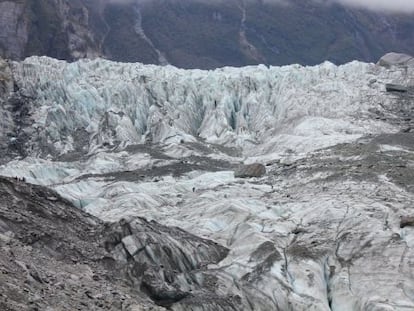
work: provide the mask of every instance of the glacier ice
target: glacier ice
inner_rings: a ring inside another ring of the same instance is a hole
[[[18,92],[31,100],[31,126],[25,129],[31,136],[25,143],[30,156],[9,162],[0,167],[1,175],[26,177],[28,181],[52,187],[79,207],[105,220],[116,221],[129,216],[141,216],[165,225],[181,227],[193,234],[216,241],[230,250],[226,258],[214,266],[215,294],[239,297],[239,310],[414,310],[414,280],[412,273],[414,238],[413,228],[400,228],[400,216],[414,214],[413,176],[414,146],[411,142],[412,133],[403,133],[409,121],[412,98],[386,93],[385,83],[407,83],[414,72],[413,68],[386,67],[358,62],[337,66],[327,62],[317,66],[223,68],[212,71],[184,70],[172,67],[117,63],[99,59],[68,63],[44,57],[31,57],[24,61],[10,63]],[[262,178],[240,179],[234,177],[234,169],[239,163],[266,163],[267,174]],[[215,310],[207,305],[192,306],[176,303],[171,310]]]
[[[225,68],[209,71],[177,69],[171,66],[160,67],[148,65],[116,63],[104,60],[82,60],[72,64],[43,57],[31,57],[20,63],[13,63],[13,71],[18,87],[25,96],[36,99],[32,117],[35,137],[52,148],[55,153],[64,153],[74,149],[74,132],[81,129],[89,134],[88,152],[103,144],[173,143],[192,142],[201,139],[208,142],[242,147],[246,154],[262,154],[272,151],[279,152],[289,148],[304,152],[337,143],[354,140],[356,136],[392,130],[382,122],[375,122],[367,116],[370,109],[378,109],[380,104],[387,105],[391,99],[383,97],[384,83],[403,79],[402,72],[394,72],[372,64],[353,62],[339,67],[327,62],[319,66],[307,67],[296,65],[281,67],[267,67]]]

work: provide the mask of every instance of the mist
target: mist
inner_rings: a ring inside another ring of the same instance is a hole
[[[347,6],[372,10],[375,11],[382,11],[396,13],[414,13],[414,0],[312,0],[322,4],[328,5],[334,2]],[[153,0],[103,0],[111,3],[124,4],[139,3],[150,2]],[[281,4],[289,4],[290,0],[261,0],[266,3]],[[205,2],[210,3],[215,2],[226,1],[224,0],[186,0],[188,1]],[[258,1],[256,0],[241,0],[244,1]]]
[[[410,13],[414,12],[414,0],[333,0],[340,3],[344,5],[348,5],[350,6],[364,8],[376,11],[386,11],[398,13],[399,12],[406,13],[410,12]]]

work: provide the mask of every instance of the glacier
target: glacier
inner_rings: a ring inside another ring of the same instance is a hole
[[[103,144],[122,144],[195,142],[200,139],[210,143],[241,147],[248,155],[282,151],[287,148],[301,152],[351,140],[371,132],[393,131],[380,122],[373,122],[369,116],[369,109],[376,109],[380,103],[386,106],[393,100],[383,97],[383,83],[401,81],[410,73],[395,72],[370,64],[355,62],[338,67],[328,62],[316,67],[304,67],[297,65],[282,67],[271,67],[223,68],[212,71],[182,70],[169,66],[161,67],[136,64],[124,64],[101,60],[83,60],[73,63],[44,58],[33,57],[11,65],[19,89],[24,96],[35,99],[36,108],[32,116],[35,134],[42,143],[50,145],[50,152],[59,153],[72,151],[76,142],[75,131],[86,131],[89,137],[88,152]]]
[[[138,216],[169,226],[181,228],[197,236],[212,240],[230,250],[219,263],[209,264],[208,277],[214,277],[215,286],[208,291],[220,297],[233,297],[222,304],[205,301],[195,294],[197,287],[182,273],[173,284],[197,298],[176,301],[169,306],[169,310],[366,310],[414,310],[414,227],[401,227],[401,218],[414,216],[414,185],[413,92],[400,93],[386,92],[386,84],[393,83],[408,86],[413,84],[414,66],[383,66],[355,61],[341,66],[326,62],[318,66],[306,67],[295,65],[280,67],[255,66],[242,68],[223,68],[210,71],[178,69],[174,67],[119,63],[101,59],[80,61],[69,63],[45,57],[31,57],[21,62],[9,62],[8,66],[14,81],[13,91],[10,85],[2,103],[3,124],[0,139],[11,148],[17,142],[24,147],[24,154],[1,160],[0,175],[24,177],[26,181],[52,188],[76,206],[103,220],[114,222]],[[268,171],[262,178],[234,178],[234,169],[244,163],[263,163]],[[200,273],[197,284],[203,286],[208,276]]]

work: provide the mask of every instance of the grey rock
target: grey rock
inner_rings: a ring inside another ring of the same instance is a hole
[[[411,56],[406,54],[396,53],[392,52],[387,54],[380,58],[380,59],[377,64],[377,65],[389,68],[389,67],[394,66],[414,66],[414,58]]]
[[[237,178],[244,178],[257,177],[261,177],[266,174],[266,169],[264,165],[258,163],[254,163],[254,164],[247,165],[243,165],[239,167],[235,170],[234,175]]]
[[[389,92],[398,92],[403,93],[408,92],[408,87],[396,84],[386,84],[386,91]]]
[[[228,249],[212,241],[199,238],[178,228],[163,226],[153,221],[149,222],[143,218],[134,218],[129,220],[122,220],[116,224],[107,225],[103,235],[107,237],[105,244],[106,249],[120,262],[127,263],[126,268],[128,279],[134,284],[142,288],[157,304],[168,307],[190,296],[202,297],[214,294],[209,290],[200,285],[194,284],[195,275],[207,270],[207,265],[217,263],[227,256]]]
[[[414,227],[414,216],[403,216],[402,218],[401,216],[400,224],[400,228],[409,227]]]
[[[28,38],[28,27],[27,18],[25,18],[26,11],[25,10],[25,4],[20,1],[1,1],[0,4],[0,54],[9,58],[22,58],[24,55],[24,51]],[[3,52],[1,51],[1,47],[3,47]]]
[[[40,310],[54,309],[57,305],[63,310],[98,310],[95,308],[111,310],[164,310],[160,305],[169,306],[190,296],[197,300],[199,305],[210,304],[210,299],[202,297],[213,297],[216,305],[227,303],[225,310],[235,309],[235,304],[229,303],[231,298],[215,296],[214,289],[196,282],[196,274],[208,273],[207,264],[217,263],[227,256],[228,249],[212,241],[200,238],[178,228],[168,227],[140,218],[133,218],[115,223],[104,223],[76,208],[52,190],[39,186],[31,185],[17,179],[0,177],[0,310],[31,310],[32,306]],[[18,200],[19,207],[14,206]]]
[[[2,98],[10,92],[12,91],[13,82],[11,70],[6,61],[0,58],[0,98]]]

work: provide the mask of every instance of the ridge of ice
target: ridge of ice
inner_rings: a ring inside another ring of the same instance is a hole
[[[341,142],[349,141],[366,134],[393,130],[380,121],[374,122],[366,117],[370,109],[381,109],[379,103],[384,104],[384,83],[403,79],[403,72],[385,70],[387,69],[371,64],[355,62],[339,66],[326,62],[318,66],[304,67],[297,65],[278,67],[253,66],[242,68],[223,68],[210,71],[177,69],[171,66],[160,67],[151,65],[117,63],[105,60],[82,60],[72,63],[68,63],[44,57],[31,57],[22,62],[13,62],[13,71],[18,86],[25,95],[34,99],[36,107],[33,117],[36,135],[54,146],[60,154],[74,149],[72,133],[78,129],[84,129],[90,134],[89,151],[105,143],[123,142],[130,145],[150,141],[154,143],[191,142],[201,139],[211,142],[242,147],[246,154],[281,151],[289,148],[304,152]],[[270,140],[280,140],[277,145]],[[323,142],[317,139],[323,136]]]

